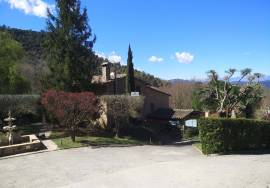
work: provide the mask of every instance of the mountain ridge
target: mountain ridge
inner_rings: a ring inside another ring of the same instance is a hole
[[[194,83],[199,82],[204,83],[208,81],[204,80],[194,80],[182,79],[179,78],[175,79],[171,79],[167,81],[172,84],[188,83]],[[270,76],[266,76],[262,79],[261,79],[260,83],[265,87],[270,89]],[[240,79],[235,78],[231,81],[234,82],[236,82]],[[245,83],[245,81],[240,82],[243,83]]]

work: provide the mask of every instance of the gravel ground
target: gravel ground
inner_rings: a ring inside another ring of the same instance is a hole
[[[212,156],[203,156],[191,146],[137,146],[135,147],[103,148],[93,149],[89,147],[83,148],[64,150],[42,153],[0,160],[0,188],[7,188],[15,187],[22,188],[26,187],[35,188],[50,187],[48,188],[62,187],[113,188],[127,188],[131,187],[138,188],[179,188],[177,187],[190,188],[196,187],[215,188],[231,187],[240,188],[244,187],[257,188],[270,188],[270,154],[258,155],[234,155]]]

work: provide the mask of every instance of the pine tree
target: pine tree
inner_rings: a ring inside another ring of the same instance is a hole
[[[48,10],[47,29],[47,36],[44,44],[48,65],[50,72],[47,76],[46,80],[47,84],[47,87],[69,91],[76,91],[87,90],[89,87],[91,78],[95,67],[95,57],[92,49],[96,39],[95,35],[91,40],[92,32],[90,27],[88,24],[87,10],[85,8],[81,12],[80,4],[80,0],[56,0],[56,15],[54,15]]]
[[[126,90],[127,94],[131,94],[129,93],[135,91],[135,87],[134,74],[133,57],[133,55],[130,45],[129,46],[128,52],[127,67],[127,73],[126,86]]]

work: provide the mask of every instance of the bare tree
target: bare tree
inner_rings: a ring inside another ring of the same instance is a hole
[[[107,104],[107,114],[109,121],[113,121],[113,127],[115,135],[115,137],[119,137],[119,132],[121,125],[126,124],[128,123],[129,117],[129,104],[127,96],[115,95],[113,96],[108,96],[106,100]]]
[[[67,127],[70,131],[70,135],[73,142],[75,142],[75,138],[77,130],[78,130],[79,124],[84,123],[90,123],[92,119],[93,121],[99,117],[100,107],[98,98],[94,94],[90,92],[73,93],[53,90],[49,90],[43,94],[42,103],[46,110],[54,116],[55,116],[59,123]]]
[[[192,107],[192,96],[193,92],[202,86],[202,84],[194,81],[195,82],[191,82],[185,83],[186,82],[180,83],[172,84],[162,87],[161,89],[171,94],[170,105],[172,108],[179,109],[191,109]]]
[[[241,71],[241,76],[237,82],[232,82],[231,80],[234,75],[235,77],[236,69],[230,69],[225,72],[226,74],[223,80],[220,80],[217,73],[213,70],[211,70],[207,73],[209,78],[209,82],[206,88],[203,89],[201,93],[202,99],[204,101],[205,105],[213,109],[214,108],[217,113],[221,116],[225,114],[227,118],[231,112],[236,109],[239,110],[247,108],[250,105],[260,101],[263,97],[262,92],[262,88],[258,80],[263,76],[259,73],[252,74],[250,69],[247,68]]]

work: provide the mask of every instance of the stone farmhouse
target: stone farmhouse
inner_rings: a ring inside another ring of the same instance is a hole
[[[102,74],[100,75],[93,76],[92,81],[91,81],[94,86],[96,89],[96,94],[99,95],[112,95],[116,94],[118,95],[125,94],[126,88],[126,74],[115,74],[115,72],[111,72],[111,64],[106,62],[102,64]],[[143,116],[146,117],[150,114],[160,109],[168,109],[170,108],[169,104],[170,94],[148,84],[142,80],[137,78],[135,78],[135,84],[136,92],[139,92],[139,94],[145,97],[144,107],[143,112]]]

